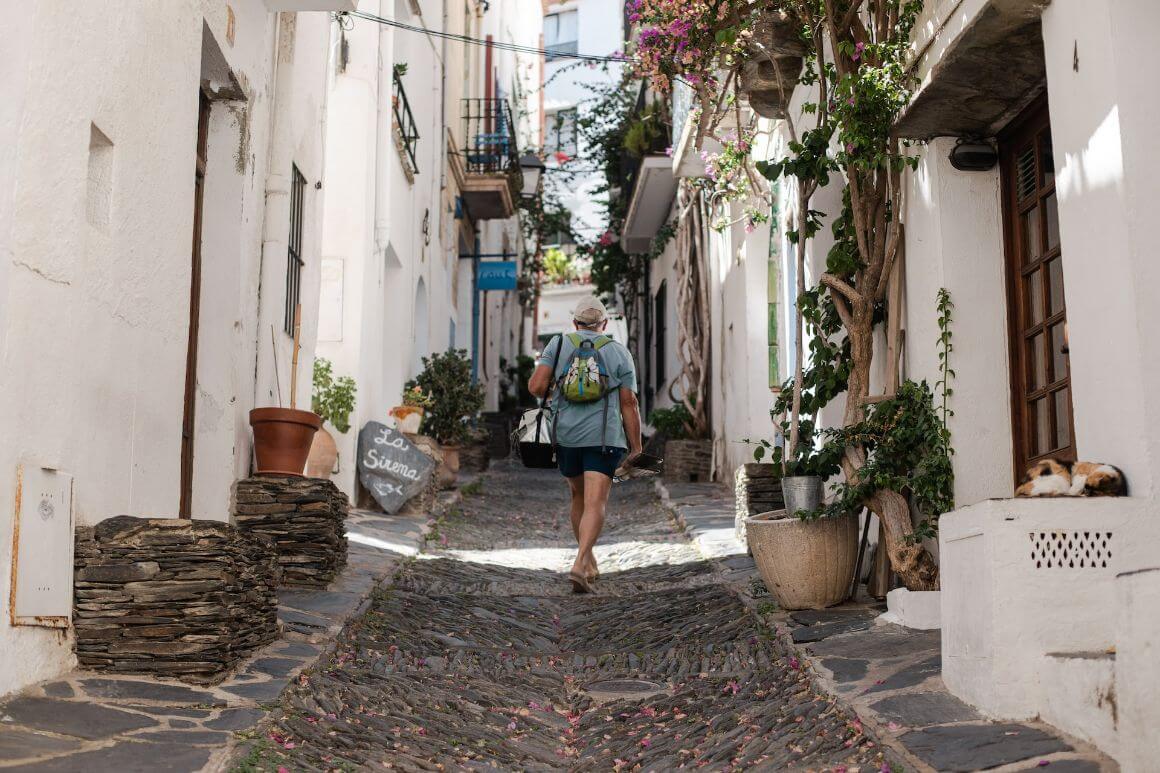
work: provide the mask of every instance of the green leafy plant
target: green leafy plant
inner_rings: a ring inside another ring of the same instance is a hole
[[[543,263],[543,269],[546,279],[553,284],[561,284],[577,280],[581,275],[573,257],[556,247],[550,247],[544,252]]]
[[[471,362],[465,350],[449,350],[422,359],[423,371],[404,386],[409,390],[417,387],[430,397],[431,404],[425,411],[422,427],[424,433],[433,437],[440,443],[450,445],[462,443],[470,437],[469,421],[482,409],[484,402],[484,392],[482,386],[472,381]]]
[[[341,433],[346,433],[350,428],[350,416],[355,406],[356,384],[353,378],[348,376],[334,377],[332,364],[328,359],[318,357],[314,360],[311,406],[312,411],[331,424]]]
[[[654,409],[648,416],[648,423],[657,431],[663,434],[667,439],[680,440],[689,439],[692,434],[691,427],[693,418],[682,401],[668,408]]]

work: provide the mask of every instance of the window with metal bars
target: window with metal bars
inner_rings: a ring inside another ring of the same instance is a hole
[[[396,139],[413,175],[418,173],[416,157],[416,150],[419,134],[400,75],[397,65],[393,75],[393,109],[395,122]]]
[[[300,301],[301,281],[301,270],[304,263],[302,256],[303,222],[306,180],[296,165],[292,165],[292,172],[290,192],[290,230],[288,244],[284,330],[289,335],[294,335],[295,311]]]

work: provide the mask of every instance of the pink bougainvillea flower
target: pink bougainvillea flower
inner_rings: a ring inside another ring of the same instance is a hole
[[[800,664],[798,660],[795,656],[791,656],[788,662],[791,669],[798,669]]]
[[[562,165],[566,163],[571,160],[571,156],[561,151],[556,153],[555,153],[554,157],[558,164]]]

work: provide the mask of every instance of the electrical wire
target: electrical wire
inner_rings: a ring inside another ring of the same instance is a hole
[[[630,60],[622,55],[598,55],[575,53],[564,53],[542,49],[537,47],[499,41],[482,40],[464,35],[433,30],[423,27],[408,24],[361,11],[338,12],[336,16],[341,22],[344,17],[353,17],[408,31],[421,33],[444,39],[473,45],[490,46],[497,49],[519,53],[548,56],[554,59],[570,59],[598,63],[625,63]]]

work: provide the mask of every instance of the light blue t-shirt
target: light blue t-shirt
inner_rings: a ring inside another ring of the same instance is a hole
[[[637,382],[635,366],[630,352],[620,342],[612,341],[598,351],[608,374],[609,391],[606,422],[602,439],[601,421],[605,411],[605,399],[587,403],[573,403],[566,400],[553,389],[552,407],[557,444],[566,447],[601,447],[628,449],[628,445],[620,407],[619,387],[624,387],[637,392]],[[565,337],[557,336],[546,346],[537,362],[551,367],[556,360],[557,350],[562,346],[553,378],[553,384],[567,371],[576,347]],[[576,334],[591,341],[607,333],[579,330]]]

